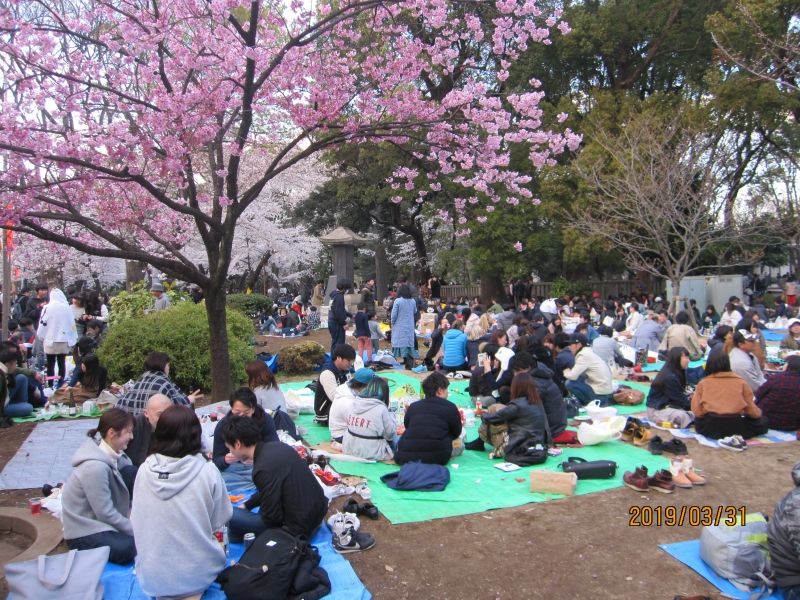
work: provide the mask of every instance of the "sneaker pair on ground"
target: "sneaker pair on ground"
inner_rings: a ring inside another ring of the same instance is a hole
[[[631,442],[636,446],[642,447],[647,446],[654,436],[651,430],[645,426],[643,422],[636,418],[632,417],[628,417],[626,424],[621,434],[622,441]]]
[[[693,461],[687,457],[677,457],[672,459],[670,468],[670,472],[672,476],[672,480],[676,487],[689,489],[695,486],[705,485],[706,479],[694,471]]]
[[[337,512],[328,519],[328,524],[332,532],[332,540],[335,551],[341,554],[352,553],[367,550],[375,545],[376,542],[373,536],[367,533],[359,531],[360,526],[360,522],[358,518],[355,514],[346,512],[345,513]]]
[[[679,439],[673,438],[665,443],[660,436],[656,435],[649,441],[648,448],[651,454],[658,455],[665,453],[676,455],[685,455],[689,453],[685,443]]]
[[[741,435],[733,435],[718,440],[719,446],[726,449],[734,451],[739,452],[743,451],[747,449],[747,443]]]
[[[626,486],[638,492],[646,492],[650,490],[654,490],[663,493],[670,493],[674,492],[675,486],[671,472],[664,469],[658,470],[653,476],[649,476],[647,466],[641,466],[636,468],[634,472],[625,472],[623,476],[623,481]]]

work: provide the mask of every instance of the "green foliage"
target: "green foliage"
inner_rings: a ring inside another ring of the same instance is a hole
[[[249,294],[238,293],[227,295],[226,300],[227,307],[237,310],[246,315],[253,316],[263,310],[269,314],[273,308],[273,301],[267,295],[253,293]]]
[[[108,369],[111,380],[119,383],[138,378],[142,373],[145,356],[152,351],[166,352],[170,357],[170,376],[185,392],[200,388],[208,391],[211,387],[210,368],[209,327],[204,305],[190,302],[183,302],[167,310],[121,320],[109,328],[108,334],[98,351],[101,362]],[[243,383],[245,376],[244,365],[253,358],[253,350],[248,343],[254,332],[252,323],[245,315],[235,310],[227,310],[227,325],[231,375],[234,384]]]
[[[324,357],[326,351],[324,347],[316,342],[306,341],[280,349],[278,356],[278,363],[282,372],[289,374],[300,374],[310,372],[320,364]]]
[[[131,291],[122,291],[111,299],[111,308],[109,316],[110,324],[114,325],[128,319],[144,316],[146,310],[152,308],[154,303],[154,298],[145,282],[137,282],[133,286]],[[189,299],[188,293],[175,289],[174,284],[164,283],[165,292],[174,306]]]

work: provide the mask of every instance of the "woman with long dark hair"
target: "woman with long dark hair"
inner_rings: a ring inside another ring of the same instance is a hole
[[[506,406],[483,414],[482,421],[488,426],[506,424],[508,437],[504,450],[504,455],[511,453],[525,445],[546,444],[550,442],[550,434],[545,411],[541,401],[537,385],[531,376],[527,373],[522,373],[514,376],[511,383],[510,394],[511,400]],[[481,436],[484,442],[490,442],[490,436]]]
[[[274,411],[277,410],[286,410],[286,402],[285,397],[279,386],[273,373],[262,360],[254,360],[247,363],[245,370],[248,377],[248,386],[254,393],[260,406],[266,410]]]
[[[108,546],[110,550],[109,561],[118,564],[129,564],[136,554],[133,528],[129,519],[130,507],[130,492],[119,470],[131,463],[124,451],[133,436],[133,416],[122,410],[113,407],[101,416],[97,427],[88,431],[89,438],[74,454],[72,460],[73,469],[63,488],[62,500],[64,536],[68,546],[72,549],[82,550]],[[100,440],[95,439],[99,433]]]
[[[693,416],[690,411],[691,407],[691,400],[686,393],[687,381],[686,371],[689,363],[689,352],[683,347],[675,346],[668,351],[665,364],[652,383],[647,399],[647,416],[650,421],[658,423],[666,421],[679,428],[686,428],[693,422]]]
[[[201,424],[189,407],[173,405],[166,409],[159,418],[152,438],[150,454],[138,471],[131,518],[134,535],[141,550],[136,561],[136,575],[143,592],[149,596],[186,600],[198,600],[227,563],[225,551],[214,537],[214,532],[224,526],[232,517],[232,507],[226,487],[218,470],[204,458],[201,452]]]

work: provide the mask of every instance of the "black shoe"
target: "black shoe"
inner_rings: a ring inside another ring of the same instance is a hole
[[[13,426],[14,424],[11,418],[6,416],[2,416],[1,418],[0,416],[0,428],[7,428]]]
[[[669,441],[663,444],[662,451],[668,453],[675,455],[688,455],[688,450],[686,444],[679,439],[674,438]]]
[[[483,440],[478,438],[470,442],[466,442],[464,445],[465,449],[470,450],[481,451],[485,451],[485,444]]]
[[[648,449],[652,454],[657,455],[661,455],[664,450],[664,443],[661,437],[657,435],[650,440],[648,445]]]

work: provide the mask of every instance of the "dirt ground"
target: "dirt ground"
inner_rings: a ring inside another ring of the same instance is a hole
[[[798,442],[751,448],[743,453],[707,448],[690,439],[687,443],[691,457],[708,477],[708,485],[669,494],[641,494],[626,488],[472,515],[411,524],[392,525],[383,518],[376,522],[363,519],[363,529],[376,537],[377,545],[365,553],[346,556],[376,600],[410,598],[490,600],[567,599],[671,599],[676,595],[707,595],[715,599],[723,597],[708,583],[658,548],[659,544],[698,538],[700,527],[629,527],[630,506],[742,506],[771,516],[775,503],[792,488],[791,466],[800,459]],[[20,424],[0,432],[0,470],[4,467],[33,428],[33,424]],[[0,505],[23,507],[36,490],[0,491]],[[287,341],[268,337],[266,350],[274,353]],[[327,333],[323,331],[308,337],[328,345]],[[7,595],[4,580],[0,582],[0,597]],[[339,507],[345,499],[337,499],[332,508]]]

